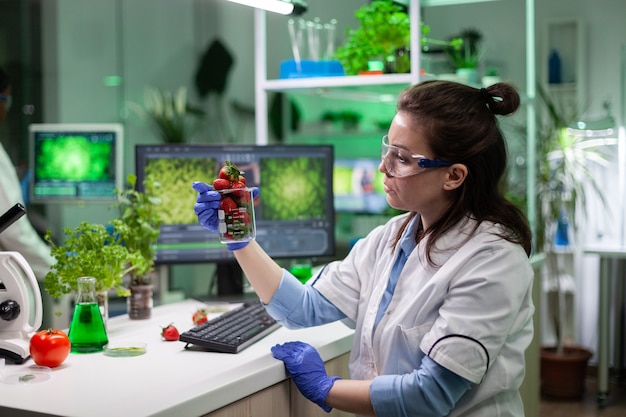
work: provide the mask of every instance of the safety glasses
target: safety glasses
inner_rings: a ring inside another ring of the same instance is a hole
[[[382,138],[381,155],[386,171],[391,176],[399,178],[411,176],[418,174],[429,168],[447,167],[453,165],[453,163],[439,159],[430,159],[418,154],[412,154],[406,150],[389,144],[389,140],[387,134]]]

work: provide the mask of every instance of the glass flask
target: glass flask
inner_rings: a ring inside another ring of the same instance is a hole
[[[99,307],[95,289],[96,280],[92,277],[80,277],[78,280],[78,292],[73,316],[71,321],[68,335],[71,343],[71,352],[76,353],[83,353],[100,352],[104,350],[104,346],[108,343],[108,339],[103,319]]]

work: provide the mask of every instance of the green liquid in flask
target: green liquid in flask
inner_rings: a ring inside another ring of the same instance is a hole
[[[78,353],[85,353],[100,352],[104,350],[104,346],[108,343],[108,339],[106,331],[99,307],[97,303],[76,304],[68,335],[71,343],[71,352]]]

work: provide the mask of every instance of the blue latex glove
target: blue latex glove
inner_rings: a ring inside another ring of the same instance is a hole
[[[325,400],[335,381],[342,378],[337,376],[329,377],[326,372],[323,361],[314,347],[303,342],[288,342],[282,345],[275,345],[271,350],[274,357],[284,362],[286,370],[288,371],[299,390],[306,398],[320,406],[325,412],[329,412],[333,409],[325,404]]]
[[[218,232],[218,212],[220,205],[220,194],[209,185],[203,182],[192,182],[192,188],[199,193],[198,194],[194,208],[195,213],[198,217],[199,223],[206,229],[212,232]],[[248,245],[249,241],[226,244],[227,248],[232,251],[238,250]],[[258,187],[254,187],[252,190],[253,199],[257,197],[259,193]]]
[[[192,182],[192,188],[198,193],[194,210],[198,218],[200,224],[206,229],[212,232],[218,232],[218,212],[220,205],[220,194],[214,190],[211,186],[203,182]]]

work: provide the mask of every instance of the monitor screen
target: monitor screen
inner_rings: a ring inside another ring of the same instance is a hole
[[[389,208],[384,190],[383,181],[384,174],[377,170],[380,163],[380,159],[361,158],[350,159],[344,158],[337,158],[334,163],[333,185],[335,209],[340,212],[345,212],[375,214],[380,214]]]
[[[197,195],[190,185],[195,181],[203,181],[211,185],[225,161],[232,161],[243,172],[249,187],[259,187],[260,193],[254,202],[256,226],[256,240],[271,257],[279,258],[318,257],[335,255],[334,235],[333,178],[333,148],[329,146],[283,145],[252,146],[247,145],[165,145],[136,145],[136,171],[139,185],[148,177],[161,183],[162,204],[159,209],[163,222],[157,245],[155,262],[158,264],[200,263],[218,263],[232,261],[234,257],[224,244],[219,242],[217,234],[208,232],[199,224],[193,208]]]
[[[37,203],[92,201],[113,201],[115,197],[115,189],[123,185],[122,177],[123,161],[122,157],[123,143],[123,127],[119,124],[31,124],[29,128],[30,145],[29,150],[32,173],[30,183],[30,198],[32,202]]]

